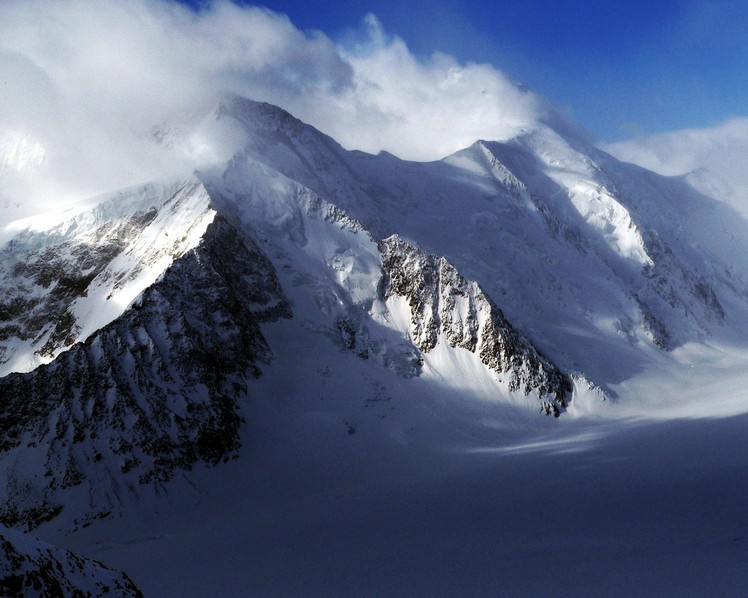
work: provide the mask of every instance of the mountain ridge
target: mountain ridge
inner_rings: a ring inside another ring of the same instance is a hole
[[[310,411],[332,375],[345,375],[343,353],[352,354],[367,379],[358,391],[390,405],[392,413],[353,418],[338,406],[322,412],[353,434],[385,427],[407,410],[404,396],[445,392],[498,407],[574,417],[577,402],[586,409],[620,395],[621,386],[647,367],[680,367],[675,351],[686,344],[742,339],[734,323],[748,313],[745,268],[720,243],[699,235],[693,220],[667,224],[683,205],[725,224],[731,213],[678,181],[646,173],[548,129],[539,129],[507,142],[480,141],[442,160],[422,164],[350,151],[277,107],[231,96],[198,127],[239,128],[230,141],[244,140],[233,156],[173,182],[134,187],[103,196],[94,206],[50,227],[18,230],[0,250],[5,289],[0,306],[0,357],[6,369],[0,381],[1,475],[6,481],[2,521],[16,526],[85,525],[114,516],[143,493],[166,491],[175,476],[187,476],[196,465],[217,466],[242,454],[241,429],[256,380],[266,369],[283,368],[291,378],[303,370],[308,384],[287,399]],[[308,341],[321,365],[309,373],[295,361]],[[693,243],[709,243],[707,258]],[[285,336],[270,333],[285,320]],[[748,247],[745,234],[732,244]],[[738,236],[736,223],[724,229]]]

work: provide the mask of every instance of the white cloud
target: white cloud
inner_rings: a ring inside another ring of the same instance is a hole
[[[278,105],[336,138],[346,147],[374,151],[384,149],[407,159],[436,159],[482,138],[505,139],[536,122],[543,109],[539,98],[518,88],[489,65],[460,64],[450,56],[437,54],[426,60],[418,60],[398,38],[388,36],[373,16],[369,17],[355,47],[338,47],[322,33],[302,33],[284,16],[256,7],[239,7],[225,0],[219,0],[198,13],[168,0],[4,0],[0,5],[0,147],[31,148],[44,158],[34,162],[31,156],[20,169],[17,150],[13,159],[0,155],[0,202],[18,204],[20,212],[32,210],[39,202],[76,197],[138,182],[195,166],[195,153],[170,154],[152,140],[153,126],[168,121],[185,120],[207,112],[219,93],[229,91]]]
[[[718,186],[721,193],[734,194],[737,198],[744,197],[748,198],[748,118],[733,118],[715,127],[699,129],[689,129],[653,135],[605,145],[601,147],[621,160],[634,163],[659,173],[670,176],[686,174],[695,170],[704,169],[728,186]]]
[[[541,102],[536,96],[521,89],[491,66],[478,64],[461,65],[451,56],[437,53],[425,62],[415,58],[401,39],[387,36],[374,16],[368,15],[365,43],[351,49],[341,51],[341,56],[351,65],[353,72],[353,85],[337,98],[337,109],[345,116],[343,121],[337,120],[336,137],[346,144],[372,152],[383,148],[405,158],[420,160],[438,159],[479,139],[504,140],[536,122],[541,111]]]

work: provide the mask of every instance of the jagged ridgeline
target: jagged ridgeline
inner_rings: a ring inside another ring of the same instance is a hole
[[[11,471],[4,488],[0,518],[5,524],[31,527],[60,512],[59,492],[86,482],[96,499],[91,501],[102,513],[116,504],[128,485],[167,482],[176,468],[189,469],[198,461],[215,464],[234,456],[239,445],[238,431],[241,421],[237,401],[248,395],[248,381],[259,374],[259,366],[269,361],[271,353],[258,325],[291,314],[271,264],[247,238],[243,238],[220,216],[209,227],[200,245],[180,258],[122,316],[53,361],[29,373],[12,374],[0,379],[0,451],[5,467],[21,454],[38,474],[22,480]]]

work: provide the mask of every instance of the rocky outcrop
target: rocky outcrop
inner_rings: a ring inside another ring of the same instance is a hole
[[[457,347],[476,353],[485,365],[505,378],[511,391],[520,391],[527,395],[537,392],[543,412],[558,416],[567,405],[572,391],[571,381],[507,321],[502,312],[475,282],[466,280],[445,258],[427,254],[394,234],[379,243],[385,275],[383,290],[385,300],[393,295],[404,297],[408,302],[411,314],[410,334],[415,345],[424,353],[434,349],[442,336],[451,347]]]
[[[16,234],[0,251],[0,374],[30,370],[37,365],[50,361],[61,352],[86,338],[83,328],[89,333],[112,320],[173,261],[195,246],[213,216],[207,193],[198,179],[190,178],[180,184],[167,187],[148,185],[122,191],[92,209],[71,217],[49,229],[37,230],[31,227]],[[92,328],[92,310],[112,315]]]
[[[153,208],[148,211],[137,213],[123,223],[108,222],[96,228],[93,232],[96,242],[82,242],[78,239],[65,241],[48,246],[19,257],[12,270],[13,294],[6,291],[6,296],[0,306],[0,339],[6,340],[14,336],[24,340],[30,340],[40,335],[51,322],[55,322],[54,328],[39,353],[49,357],[58,346],[71,346],[75,342],[77,325],[75,317],[67,308],[75,299],[86,295],[90,284],[126,246],[129,240],[140,233],[155,217],[157,209]],[[35,287],[45,289],[48,293],[35,296],[29,291]]]
[[[247,394],[247,380],[260,375],[260,366],[270,360],[270,351],[258,325],[263,322],[290,316],[290,308],[281,290],[272,265],[253,243],[238,233],[220,217],[210,226],[201,244],[176,261],[157,283],[151,287],[122,316],[51,363],[26,374],[13,374],[0,380],[0,454],[6,464],[13,463],[12,451],[19,450],[38,468],[39,477],[34,476],[33,467],[2,469],[0,520],[7,524],[31,527],[59,513],[64,490],[89,482],[90,512],[99,514],[112,508],[127,487],[165,482],[179,469],[188,469],[198,462],[214,464],[231,459],[240,444],[238,432],[241,420],[236,402]]]
[[[83,558],[71,552],[46,544],[27,536],[0,526],[0,596],[34,596],[55,598],[61,596],[93,596],[110,595],[134,598],[143,595],[126,574],[111,570],[100,562]]]

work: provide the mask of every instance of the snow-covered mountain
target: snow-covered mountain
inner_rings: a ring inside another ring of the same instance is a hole
[[[238,186],[243,172],[258,163],[298,182],[345,211],[377,239],[399,233],[425,250],[445,257],[466,276],[479,282],[519,326],[544,348],[553,348],[564,365],[582,369],[605,383],[608,372],[589,360],[589,346],[566,337],[570,334],[620,345],[641,341],[669,348],[732,328],[721,323],[725,313],[714,287],[723,283],[729,296],[743,293],[746,272],[740,257],[746,243],[741,220],[728,207],[695,192],[680,179],[668,179],[620,162],[574,138],[566,139],[546,125],[506,143],[480,142],[443,160],[427,164],[403,162],[385,154],[374,156],[344,150],[331,140],[279,110],[234,98],[218,111],[218,120],[237,119],[251,141],[220,176]],[[205,174],[208,184],[221,188]],[[718,239],[712,231],[724,231]]]
[[[278,108],[231,95],[192,128],[207,137],[228,138],[235,147],[230,161],[216,161],[182,178],[113,191],[70,210],[13,222],[0,231],[0,520],[10,526],[82,533],[127,516],[144,504],[162,504],[189,487],[199,495],[205,467],[226,470],[227,484],[257,447],[257,429],[274,421],[255,406],[270,402],[301,416],[289,429],[337,430],[347,436],[403,444],[487,442],[513,428],[560,425],[540,413],[566,419],[602,414],[623,403],[644,374],[661,371],[663,388],[695,365],[692,348],[711,355],[748,344],[748,238],[742,218],[727,205],[700,193],[684,179],[663,177],[618,160],[543,122],[507,142],[480,141],[437,162],[419,163],[349,150]],[[161,129],[170,149],[188,141],[191,130],[183,125]]]

